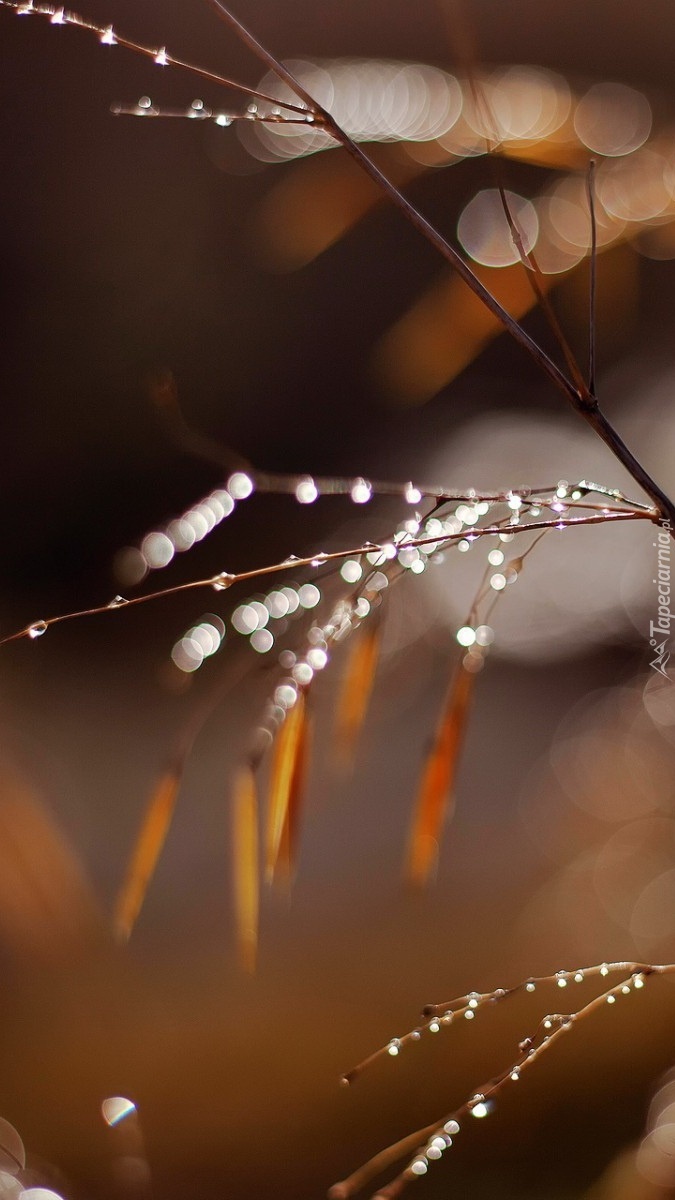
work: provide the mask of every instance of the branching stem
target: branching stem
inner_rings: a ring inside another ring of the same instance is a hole
[[[662,520],[668,521],[675,538],[675,504],[662,490],[628,448],[598,405],[597,399],[590,389],[577,387],[528,333],[503,307],[479,279],[457,251],[376,165],[365,152],[338,124],[329,112],[316,102],[289,70],[259,42],[256,38],[220,0],[209,1],[245,45],[272,71],[294,91],[314,115],[317,124],[333,137],[406,218],[443,257],[506,330],[566,397],[576,412],[582,416],[654,502]]]

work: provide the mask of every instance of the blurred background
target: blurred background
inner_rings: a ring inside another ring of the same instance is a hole
[[[418,775],[458,651],[455,638],[486,560],[478,546],[401,581],[387,601],[383,657],[351,773],[331,764],[332,723],[346,647],[317,681],[315,746],[293,894],[263,893],[258,973],[250,979],[237,965],[231,894],[229,781],[274,682],[278,652],[301,641],[304,617],[273,623],[258,653],[230,619],[256,590],[194,594],[70,623],[1,649],[2,795],[0,801],[1,1115],[21,1132],[29,1157],[23,1187],[50,1188],[64,1198],[317,1196],[385,1144],[449,1110],[514,1059],[516,1044],[560,998],[539,992],[378,1065],[347,1093],[337,1086],[344,1069],[416,1023],[422,1003],[613,958],[668,962],[675,957],[675,701],[671,685],[650,669],[649,623],[656,613],[654,531],[644,523],[548,535],[494,612],[495,642],[480,678],[434,886],[413,895],[402,884],[402,862]],[[515,345],[499,333],[428,247],[320,135],[214,119],[242,107],[224,90],[37,16],[0,9],[3,576],[1,632],[140,590],[387,537],[408,512],[403,501],[250,497],[189,551],[156,557],[170,523],[224,483],[223,469],[174,436],[152,397],[171,372],[188,427],[263,469],[495,489],[586,478],[636,493],[630,480]],[[556,354],[505,232],[493,189],[506,186],[570,343],[587,362],[589,224],[584,169],[598,159],[598,370],[601,401],[625,439],[665,489],[675,489],[671,314],[675,292],[675,185],[672,3],[653,0],[641,15],[605,0],[421,3],[241,0],[237,13],[296,71],[449,238],[458,240],[489,287]],[[650,1100],[673,1061],[674,990],[661,979],[561,1044],[415,1187],[422,1196],[659,1198],[675,1188],[671,1083],[649,1118],[664,1129],[636,1159]],[[93,22],[255,86],[265,74],[206,4],[90,0],[78,10]],[[167,843],[128,947],[113,943],[110,916],[150,791],[191,715],[215,687],[224,693],[191,753]],[[205,617],[225,632],[219,650],[195,669],[174,648]],[[113,1095],[131,1098],[138,1111],[108,1127],[100,1103]],[[147,120],[155,106],[198,117]],[[142,119],[111,116],[112,104],[138,108]],[[476,102],[472,69],[490,110]]]

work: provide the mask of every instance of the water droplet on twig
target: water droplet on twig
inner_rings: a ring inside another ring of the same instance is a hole
[[[222,571],[221,573],[213,577],[210,582],[212,587],[215,591],[223,591],[230,587],[235,579],[234,575],[223,572]]]

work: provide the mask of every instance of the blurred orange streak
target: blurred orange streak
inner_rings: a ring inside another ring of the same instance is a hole
[[[117,936],[124,940],[129,938],[141,908],[165,841],[172,819],[182,774],[182,765],[166,771],[159,780],[150,798],[137,840],[131,857],[126,876],[118,897],[115,910],[114,925]]]
[[[379,658],[380,630],[378,621],[374,621],[358,635],[350,656],[337,705],[336,724],[336,752],[341,765],[348,765],[352,759],[357,739],[366,714]]]
[[[418,886],[426,884],[436,861],[442,827],[449,803],[471,699],[475,674],[460,664],[452,681],[431,751],[426,761],[415,806],[407,856],[406,875],[409,881]]]
[[[278,734],[271,773],[266,834],[266,875],[269,882],[273,881],[280,863],[288,869],[290,861],[291,842],[294,838],[299,805],[306,768],[307,742],[306,704],[304,694],[299,692],[295,705],[287,714]]]
[[[261,202],[256,212],[254,235],[256,248],[261,250],[266,266],[276,270],[289,271],[305,266],[342,237],[363,217],[382,200],[382,194],[374,183],[359,171],[343,152],[336,150],[299,163],[283,181],[277,184]],[[387,174],[397,186],[402,186],[422,171],[420,165],[411,161],[400,161],[387,154]],[[371,148],[370,152],[375,162],[384,157]]]
[[[382,194],[369,178],[359,173],[343,152],[336,150],[298,161],[286,178],[274,186],[258,206],[254,221],[254,239],[267,267],[282,271],[296,270],[308,264],[341,238],[382,200]],[[462,160],[439,142],[400,144],[395,150],[374,146],[368,148],[369,155],[385,170],[392,182],[401,187],[433,166],[438,167]],[[502,156],[554,169],[581,170],[588,160],[588,152],[581,146],[551,139],[534,142],[515,142],[500,146],[497,152]]]
[[[38,797],[12,766],[3,761],[0,776],[0,935],[20,958],[55,963],[89,948],[95,940],[103,940],[104,928],[93,893],[75,852]]]
[[[309,764],[312,736],[312,719],[306,711],[299,736],[291,785],[281,836],[276,870],[285,881],[291,884],[297,863],[300,826],[300,815],[305,793],[306,781]]]
[[[375,349],[373,357],[373,372],[378,385],[389,400],[400,405],[421,405],[439,391],[477,357],[483,347],[502,330],[502,326],[476,296],[456,276],[449,276],[435,285],[413,305],[407,313],[387,331]],[[520,319],[534,306],[535,300],[525,268],[519,263],[509,267],[495,269],[472,264],[473,271],[514,318]],[[542,276],[541,286],[548,291],[562,276]]]
[[[235,781],[233,799],[233,872],[236,927],[239,956],[242,968],[251,974],[255,971],[258,931],[259,893],[258,809],[254,774],[250,767],[243,767],[238,772]]]

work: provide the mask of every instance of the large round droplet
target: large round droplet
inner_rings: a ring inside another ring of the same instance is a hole
[[[136,1111],[136,1106],[130,1099],[119,1096],[114,1096],[106,1099],[102,1102],[101,1109],[103,1117],[107,1124],[111,1126],[117,1125],[121,1121],[132,1113]]]
[[[497,189],[487,189],[480,192],[467,204],[459,218],[457,230],[458,239],[466,252],[474,261],[489,267],[505,267],[520,262],[519,241],[525,253],[530,253],[537,239],[538,231],[538,219],[535,209],[528,200],[510,191],[504,193],[508,207],[508,217],[505,210],[502,196]]]

